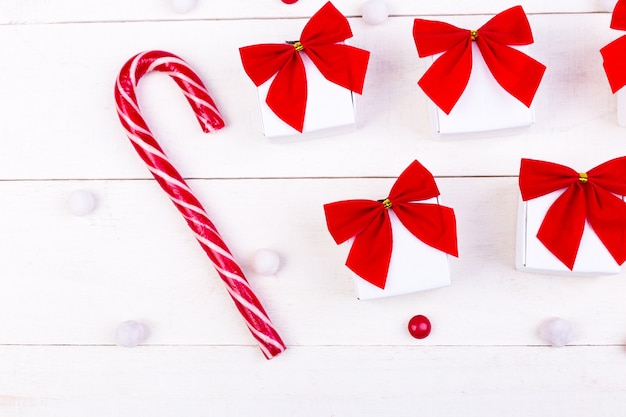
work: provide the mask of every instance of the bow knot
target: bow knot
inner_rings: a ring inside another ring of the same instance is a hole
[[[267,105],[279,118],[299,132],[303,132],[307,98],[307,81],[305,68],[300,53],[305,53],[325,78],[329,81],[361,95],[363,88],[365,75],[370,55],[368,51],[343,44],[344,40],[353,37],[348,20],[328,1],[306,24],[298,41],[290,42],[286,44],[262,44],[243,47],[239,49],[244,70],[257,87],[274,77],[266,98]]]
[[[389,198],[385,198],[387,199],[379,200],[378,201],[379,203],[380,201],[385,209],[390,209],[393,205]]]
[[[469,80],[472,68],[472,41],[475,41],[492,75],[502,88],[528,107],[530,107],[545,71],[546,67],[529,56],[509,45],[526,45],[534,43],[529,23],[521,6],[516,6],[498,14],[477,30],[468,31],[443,22],[418,19],[414,20],[413,35],[419,56],[424,57],[442,53],[433,63],[418,82],[420,86],[428,96],[440,109],[449,114],[463,93]]]
[[[519,183],[522,199],[526,201],[560,190],[564,190],[548,210],[537,234],[539,241],[564,264],[570,269],[573,269],[585,226],[587,222],[614,259],[620,266],[626,259],[626,204],[620,196],[626,195],[626,157],[620,157],[604,163],[586,172],[577,172],[565,166],[548,162],[526,159],[522,159],[520,168]]]
[[[337,244],[343,243],[349,239],[354,238],[346,264],[357,275],[380,288],[384,289],[393,247],[393,241],[389,211],[393,211],[403,225],[418,239],[430,246],[458,257],[455,214],[451,208],[439,205],[417,202],[438,196],[439,192],[431,173],[416,160],[398,177],[387,199],[375,201],[367,200],[349,200],[325,204],[324,208],[328,229]]]
[[[613,94],[626,85],[626,63],[623,58],[626,53],[626,34],[608,44],[600,50],[603,57],[603,66]],[[617,30],[626,30],[626,1],[619,0],[616,5],[613,11],[610,27]]]
[[[298,52],[302,51],[304,48],[303,44],[299,41],[288,41],[285,43],[292,45],[293,45],[294,49]]]

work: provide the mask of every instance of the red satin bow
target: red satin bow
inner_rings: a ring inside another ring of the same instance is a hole
[[[626,55],[626,35],[625,35],[608,44],[600,50],[603,57],[603,64],[612,92],[615,93],[626,85],[626,62],[624,58]],[[626,30],[626,1],[618,1],[614,9],[610,27],[617,30]]]
[[[467,86],[472,68],[472,41],[476,42],[487,65],[497,82],[508,92],[528,107],[530,106],[546,69],[544,65],[509,45],[526,45],[534,43],[529,23],[521,6],[515,6],[495,16],[479,29],[474,31],[459,28],[443,22],[415,19],[413,30],[414,40],[420,57],[443,53],[431,66],[418,82],[420,86],[433,102],[447,114],[449,114]]]
[[[458,257],[455,214],[451,208],[435,204],[417,203],[416,201],[432,198],[440,194],[431,173],[416,160],[399,177],[391,189],[389,197],[383,201],[361,200],[340,201],[324,205],[328,229],[338,245],[354,237],[354,241],[350,250],[346,264],[351,270],[364,279],[380,288],[384,289],[393,245],[391,223],[389,218],[388,209],[393,210],[402,224],[418,239],[435,248]]]
[[[626,203],[614,194],[621,196],[626,195],[626,157],[620,157],[604,163],[585,173],[579,173],[568,167],[553,163],[522,158],[519,177],[519,182],[522,198],[525,201],[539,197],[558,190],[565,189],[548,210],[538,232],[537,237],[545,246],[552,253],[571,270],[573,269],[586,220],[617,263],[621,265],[626,259]]]
[[[302,133],[306,109],[307,93],[307,84],[305,68],[299,52],[305,52],[327,80],[361,95],[370,52],[357,48],[339,43],[353,36],[348,21],[329,1],[314,15],[304,27],[299,41],[292,43],[251,45],[239,49],[244,69],[255,85],[259,86],[276,74],[266,98],[266,103],[278,117]]]

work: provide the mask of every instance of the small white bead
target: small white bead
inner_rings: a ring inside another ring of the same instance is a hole
[[[253,263],[253,268],[255,272],[259,274],[268,276],[273,275],[277,272],[280,266],[280,256],[274,251],[267,249],[260,249],[254,254]]]
[[[361,11],[363,20],[368,24],[372,25],[376,25],[384,23],[388,19],[389,13],[388,8],[385,2],[381,0],[368,0],[362,7]]]
[[[186,13],[192,10],[195,6],[197,2],[197,0],[170,0],[170,3],[173,10],[177,13],[182,13],[180,14]]]
[[[129,347],[135,347],[144,341],[147,336],[147,329],[145,325],[137,321],[129,320],[119,324],[116,331],[116,342],[118,346]]]
[[[574,334],[571,324],[566,319],[555,317],[546,320],[541,325],[539,331],[540,337],[547,343],[548,343],[554,347],[564,347],[572,341]]]
[[[69,211],[73,214],[78,216],[82,216],[86,215],[90,213],[94,210],[95,206],[95,198],[92,193],[86,190],[77,190],[70,193],[67,199],[67,204]]]

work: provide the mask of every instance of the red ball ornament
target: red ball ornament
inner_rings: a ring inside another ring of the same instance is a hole
[[[430,334],[431,330],[431,324],[429,320],[426,316],[420,315],[416,315],[409,320],[408,327],[409,332],[414,338],[419,339],[424,339]]]
[[[288,4],[293,4],[297,2],[299,0],[281,0],[283,3]]]

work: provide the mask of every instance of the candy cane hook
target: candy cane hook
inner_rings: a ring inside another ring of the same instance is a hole
[[[192,108],[204,132],[216,131],[223,127],[224,123],[213,101],[201,80],[184,60],[170,53],[161,51],[148,51],[139,54],[128,60],[121,70],[115,86],[115,98],[118,116],[133,146],[147,166],[156,180],[183,216],[194,233],[196,238],[212,262],[252,334],[257,341],[265,357],[270,359],[285,350],[285,346],[258,299],[253,292],[243,273],[202,206],[182,177],[170,162],[152,134],[140,112],[135,92],[138,83],[142,76],[152,71],[165,72],[176,82],[183,92]]]

